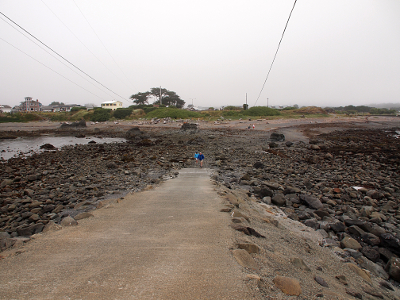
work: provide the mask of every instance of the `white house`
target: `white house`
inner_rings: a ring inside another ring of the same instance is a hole
[[[101,107],[105,109],[117,110],[115,109],[119,108],[122,108],[123,103],[121,101],[117,101],[113,100],[115,101],[108,101],[101,103]]]
[[[10,113],[12,108],[10,107],[12,106],[6,105],[0,105],[0,112],[6,113]]]

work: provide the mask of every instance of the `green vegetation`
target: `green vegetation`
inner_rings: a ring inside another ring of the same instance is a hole
[[[397,111],[396,110],[395,108],[390,109],[384,108],[377,108],[366,106],[358,106],[348,105],[350,106],[340,107],[333,107],[325,108],[327,111],[336,113],[349,115],[352,114],[358,115],[359,114],[363,115],[367,114],[378,115],[395,115]]]
[[[43,117],[36,113],[15,113],[13,114],[5,113],[0,115],[0,123],[13,122],[25,122],[38,121],[43,120]]]
[[[201,118],[202,116],[200,112],[189,111],[176,108],[159,108],[156,110],[154,110],[146,114],[146,118],[166,118],[168,117],[174,119],[182,119],[197,118]]]
[[[377,108],[362,106],[350,106],[335,108],[322,108],[313,106],[300,108],[296,105],[282,109],[275,109],[263,106],[252,107],[248,109],[239,106],[228,106],[221,110],[210,108],[204,111],[194,111],[178,108],[173,105],[166,107],[163,105],[153,105],[141,104],[139,105],[132,105],[127,108],[120,108],[114,111],[101,108],[95,108],[89,111],[82,107],[75,107],[69,112],[58,112],[8,113],[0,113],[0,123],[11,122],[24,122],[44,120],[49,120],[58,122],[77,121],[84,119],[87,121],[102,122],[112,120],[130,120],[142,118],[149,119],[155,118],[190,119],[199,119],[211,121],[223,118],[234,120],[252,118],[252,119],[259,118],[274,119],[279,118],[294,119],[308,117],[306,118],[329,117],[330,113],[349,115],[396,115],[397,109]]]
[[[84,106],[77,107],[79,106],[75,107],[73,107],[71,108],[71,112],[76,112],[82,110],[86,110],[88,109]]]
[[[139,105],[143,105],[148,104],[150,99],[154,99],[153,104],[159,105],[172,106],[179,108],[183,108],[186,102],[180,98],[174,91],[170,91],[164,88],[153,87],[150,91],[144,92],[140,92],[136,94],[131,95],[130,100],[131,98],[135,104]]]
[[[252,107],[245,111],[243,111],[243,114],[247,116],[256,116],[254,117],[261,116],[276,116],[281,114],[279,110],[263,106],[254,106],[256,107]]]
[[[107,109],[99,108],[95,108],[93,114],[90,119],[91,121],[96,122],[101,122],[108,121],[111,117],[111,113],[112,111]]]
[[[114,118],[119,119],[124,119],[126,118],[132,114],[133,108],[131,107],[129,108],[119,108],[115,111],[113,113]]]

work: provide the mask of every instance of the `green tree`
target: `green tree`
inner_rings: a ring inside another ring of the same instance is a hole
[[[174,91],[170,91],[166,89],[162,88],[151,88],[150,93],[150,95],[157,99],[153,104],[157,104],[169,106],[174,106],[178,108],[182,108],[185,104],[185,101],[180,98]]]
[[[148,103],[148,97],[150,96],[150,92],[139,92],[139,93],[131,95],[130,99],[132,99],[135,104],[140,105],[144,105]]]
[[[49,104],[51,105],[66,105],[62,102],[60,102],[54,101]]]

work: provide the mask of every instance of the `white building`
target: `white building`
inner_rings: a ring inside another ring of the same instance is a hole
[[[10,107],[12,106],[6,105],[0,105],[0,112],[6,113],[10,113],[12,108]]]
[[[119,108],[122,108],[123,103],[120,101],[108,101],[101,103],[101,107],[105,109],[117,110],[115,109]]]

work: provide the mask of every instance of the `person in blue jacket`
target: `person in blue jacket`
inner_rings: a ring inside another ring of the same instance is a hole
[[[194,156],[195,160],[195,164],[197,164],[199,153],[197,152],[195,152]]]
[[[200,166],[202,169],[203,164],[204,156],[201,151],[198,156],[198,160],[200,161]]]

